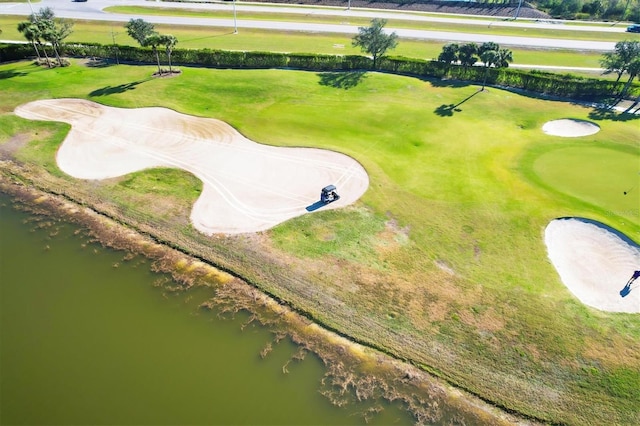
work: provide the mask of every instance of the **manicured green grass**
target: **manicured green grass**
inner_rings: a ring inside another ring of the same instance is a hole
[[[618,216],[627,220],[638,222],[640,215],[640,166],[638,162],[637,150],[623,146],[618,149],[611,147],[604,148],[600,146],[586,143],[570,146],[548,147],[533,160],[532,170],[546,187],[556,191],[565,197],[570,196],[592,205],[594,209],[599,209],[603,215]],[[640,234],[632,236],[640,241]]]
[[[640,395],[629,391],[638,383],[640,372],[640,319],[637,315],[600,312],[582,305],[565,289],[547,258],[543,240],[544,227],[557,216],[579,216],[599,220],[631,236],[638,235],[640,218],[607,215],[614,207],[605,189],[581,188],[575,167],[590,163],[588,184],[609,180],[622,186],[626,175],[640,159],[638,118],[610,116],[573,103],[542,100],[492,88],[480,93],[477,86],[456,82],[431,81],[378,73],[322,73],[276,70],[223,70],[183,67],[179,78],[150,79],[154,66],[110,66],[90,69],[74,61],[71,67],[47,71],[25,62],[0,65],[0,129],[8,122],[18,130],[40,125],[16,118],[10,111],[33,98],[79,97],[118,107],[164,106],[180,112],[225,120],[253,141],[282,146],[312,146],[344,152],[359,161],[369,173],[370,188],[355,206],[335,211],[321,211],[288,221],[259,236],[269,240],[271,254],[283,259],[283,282],[273,282],[270,290],[321,322],[355,338],[388,350],[506,407],[557,423],[635,423]],[[155,214],[162,220],[168,211],[155,211],[135,197],[136,190],[149,191],[161,183],[158,195],[181,203],[198,195],[199,184],[185,175],[154,170],[103,184],[72,180],[77,186],[98,185],[101,195],[152,221]],[[546,121],[566,117],[597,121],[602,131],[580,140],[549,137],[540,130]],[[63,137],[57,133],[45,135],[18,153],[29,164],[54,167],[53,153]],[[295,282],[315,291],[310,298],[283,283]],[[276,269],[251,252],[241,254],[267,270]],[[186,197],[178,197],[168,188],[177,186]],[[33,153],[36,147],[49,158]]]
[[[172,197],[186,201],[191,201],[199,196],[201,191],[202,182],[190,174],[178,169],[155,168],[144,172],[139,172],[133,173],[118,181],[117,185],[128,190],[141,193],[152,192],[156,195],[168,197]]]
[[[108,198],[112,197],[120,204],[127,214],[142,216],[138,206],[143,205],[148,206],[143,213],[150,221],[159,218],[173,224],[180,229],[188,227],[188,220],[193,201],[199,197],[202,189],[202,182],[193,175],[182,170],[170,168],[153,168],[140,172],[135,172],[123,177],[111,179],[105,184],[96,189],[98,193]]]
[[[562,30],[556,29],[551,26],[547,29],[492,26],[438,22],[428,22],[394,19],[387,19],[387,27],[400,29],[417,29],[433,31],[444,31],[461,33],[484,34],[490,34],[498,36],[513,36],[602,41],[619,41],[625,37],[617,33],[580,31]],[[370,22],[369,18],[351,17],[345,22],[346,17],[317,14],[307,14],[309,15],[278,13],[275,9],[274,12],[241,12],[237,19],[254,20],[318,23],[368,26]],[[225,11],[214,10],[208,11],[189,9],[187,5],[184,9],[171,9],[149,6],[114,6],[104,9],[107,12],[136,15],[174,16],[225,19],[233,20],[233,13],[231,7]],[[636,37],[640,39],[640,35],[631,34],[626,37],[631,39]]]

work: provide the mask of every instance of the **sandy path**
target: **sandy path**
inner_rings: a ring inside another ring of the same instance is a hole
[[[622,298],[620,292],[636,270],[640,270],[640,247],[629,240],[616,234],[613,230],[599,223],[576,218],[556,219],[549,223],[545,231],[545,240],[550,260],[555,267],[562,281],[575,296],[584,304],[605,311],[635,313],[640,312],[640,279],[635,281],[629,294]]]
[[[31,102],[16,108],[15,113],[24,118],[36,120],[62,121],[71,124],[72,129],[58,150],[56,159],[61,170],[74,177],[82,179],[102,179],[116,177],[151,167],[176,167],[190,172],[203,181],[203,192],[193,206],[191,218],[194,227],[205,234],[254,232],[267,229],[291,218],[307,213],[307,209],[319,200],[320,188],[330,184],[336,185],[341,199],[320,209],[343,207],[356,201],[368,188],[369,178],[363,167],[351,157],[331,151],[318,149],[272,147],[256,143],[244,137],[232,127],[219,120],[189,116],[164,108],[123,109],[104,106],[90,101],[77,99],[54,99]]]

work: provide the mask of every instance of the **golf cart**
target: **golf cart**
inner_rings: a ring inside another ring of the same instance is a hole
[[[330,203],[339,199],[340,197],[337,193],[337,188],[333,185],[328,185],[321,190],[321,197],[320,195],[321,202],[326,204]]]

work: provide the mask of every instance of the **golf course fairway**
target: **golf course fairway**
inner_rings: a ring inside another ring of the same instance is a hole
[[[89,207],[234,274],[323,326],[421,368],[501,408],[547,422],[571,424],[640,424],[640,314],[604,312],[584,305],[567,290],[547,256],[543,231],[552,220],[563,217],[580,217],[598,221],[639,242],[638,165],[640,161],[640,116],[621,120],[576,103],[545,100],[490,87],[484,91],[466,82],[428,80],[373,72],[306,72],[291,70],[240,70],[182,67],[180,77],[153,79],[154,66],[88,66],[74,59],[70,67],[46,70],[27,62],[0,64],[0,149],[2,178],[54,192]],[[164,107],[183,114],[225,121],[248,139],[265,145],[321,148],[347,155],[362,165],[369,178],[369,188],[355,204],[338,209],[313,211],[258,233],[208,236],[192,228],[188,216],[203,184],[186,173],[147,171],[101,181],[75,179],[62,172],[56,164],[56,152],[71,128],[67,124],[26,120],[13,114],[18,106],[37,100],[75,97],[118,108]],[[545,122],[568,117],[596,122],[601,131],[581,138],[558,138],[542,132]]]

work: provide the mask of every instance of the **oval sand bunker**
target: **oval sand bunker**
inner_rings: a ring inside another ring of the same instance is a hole
[[[542,129],[544,133],[555,136],[568,137],[578,137],[591,135],[599,132],[600,128],[598,125],[590,121],[574,119],[561,119],[557,120],[549,121],[543,125]]]
[[[16,108],[15,113],[26,119],[60,121],[71,124],[72,128],[57,152],[56,159],[61,170],[74,177],[82,179],[102,179],[115,177],[152,167],[176,167],[192,173],[203,182],[203,190],[192,209],[191,220],[194,227],[205,234],[224,233],[230,234],[263,231],[294,217],[302,215],[319,207],[323,209],[343,207],[354,202],[366,191],[369,181],[367,173],[361,165],[351,157],[329,150],[306,148],[285,148],[263,145],[246,138],[226,123],[215,119],[190,116],[164,108],[147,108],[125,109],[104,106],[90,101],[78,99],[52,99],[31,102]],[[321,189],[330,184],[336,184],[341,199],[331,204],[318,206]]]
[[[545,240],[549,258],[559,274],[562,281],[573,294],[584,304],[605,311],[635,313],[640,312],[640,280],[634,282],[629,293],[623,298],[620,293],[636,270],[640,270],[640,247],[625,237],[617,234],[616,231],[598,222],[577,218],[565,218],[551,221],[545,231]]]

